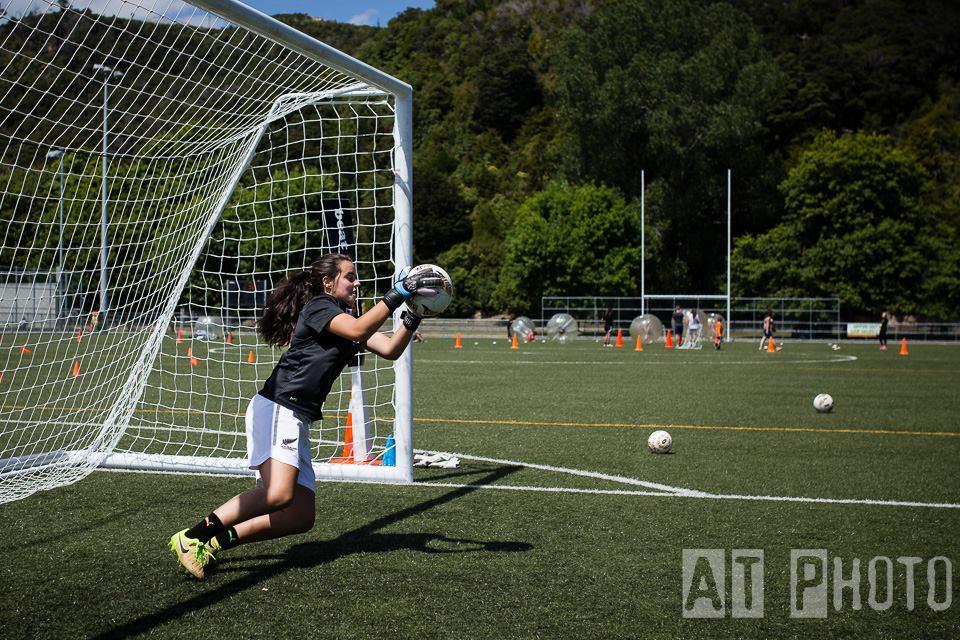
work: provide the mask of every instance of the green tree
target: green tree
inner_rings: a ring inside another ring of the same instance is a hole
[[[518,207],[516,203],[501,195],[479,203],[472,215],[472,236],[470,240],[455,245],[438,257],[437,262],[446,267],[455,284],[456,290],[455,298],[447,313],[454,316],[468,316],[477,313],[494,313],[498,311],[493,294],[505,257],[504,238],[512,225]]]
[[[414,174],[416,188],[415,203],[416,218],[413,228],[416,262],[433,262],[439,253],[453,245],[470,238],[469,208],[462,197],[456,184],[449,176],[427,164],[416,163]]]
[[[803,0],[775,3],[764,0],[730,0],[750,16],[763,34],[765,46],[777,56],[778,63],[790,78],[781,85],[781,95],[772,107],[772,120],[781,145],[793,134],[807,135],[823,128],[886,131],[905,120],[924,98],[936,98],[943,79],[957,78],[960,41],[955,35],[960,29],[960,5],[951,0],[918,0],[908,3],[901,0]]]
[[[480,61],[476,76],[477,98],[473,119],[479,129],[495,129],[507,140],[513,140],[530,111],[541,104],[541,96],[537,78],[531,66],[533,62],[526,49],[527,33],[511,34],[507,45],[491,48]]]
[[[939,99],[924,106],[914,119],[904,125],[901,132],[903,140],[902,146],[914,154],[930,174],[936,185],[936,199],[944,208],[943,214],[952,225],[960,225],[960,87],[955,87],[941,95]]]
[[[639,242],[639,213],[637,207],[626,202],[616,190],[605,186],[586,185],[577,187],[564,183],[556,183],[527,200],[519,207],[506,242],[504,260],[494,298],[501,308],[519,312],[530,312],[538,308],[543,295],[637,295],[640,257]]]
[[[723,263],[722,235],[707,232],[722,220],[726,169],[732,168],[735,176],[752,176],[738,184],[738,222],[749,229],[769,207],[755,204],[756,194],[772,190],[773,182],[762,147],[764,111],[781,77],[747,16],[724,3],[706,4],[689,0],[626,0],[604,6],[567,33],[553,52],[550,87],[562,123],[572,134],[578,161],[572,181],[607,182],[631,198],[639,195],[640,169],[648,169],[648,180],[662,182],[660,201],[647,203],[660,218],[664,247],[663,262],[651,266],[651,281],[655,288],[716,290],[721,275],[715,265]]]
[[[923,277],[935,263],[937,247],[927,242],[933,221],[930,209],[923,197],[928,185],[927,173],[914,156],[896,148],[888,136],[864,133],[841,136],[827,131],[818,136],[781,185],[787,211],[782,222],[766,233],[738,238],[733,258],[736,295],[840,297],[842,307],[853,313],[876,315],[882,310],[917,313],[923,308]]]
[[[914,153],[933,179],[932,200],[935,216],[934,227],[926,239],[933,247],[931,252],[939,257],[930,267],[924,282],[925,311],[932,317],[955,320],[960,309],[960,154],[960,88],[953,87],[934,102],[925,106],[915,118],[904,126],[902,132],[904,148]]]

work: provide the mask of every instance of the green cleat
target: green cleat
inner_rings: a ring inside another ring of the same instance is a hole
[[[205,544],[206,552],[206,556],[208,559],[208,564],[211,565],[217,564],[218,560],[215,554],[217,554],[222,551],[216,538],[212,538]]]
[[[195,539],[186,536],[187,528],[174,534],[170,539],[169,546],[177,557],[180,565],[198,580],[203,580],[205,576],[205,568],[214,557],[207,546]]]

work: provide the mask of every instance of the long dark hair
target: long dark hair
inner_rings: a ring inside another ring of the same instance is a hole
[[[258,334],[269,344],[281,347],[289,344],[301,310],[308,301],[324,292],[323,277],[335,281],[340,271],[340,262],[352,260],[347,254],[329,253],[323,255],[306,269],[298,273],[288,276],[281,281],[268,299],[263,313],[258,322]]]

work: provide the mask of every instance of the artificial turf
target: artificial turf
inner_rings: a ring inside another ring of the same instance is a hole
[[[960,348],[941,345],[911,345],[909,356],[877,351],[873,344],[845,344],[836,352],[823,343],[794,343],[771,355],[742,342],[721,350],[605,349],[592,341],[526,345],[513,351],[505,341],[467,340],[459,351],[449,339],[414,345],[415,448],[460,453],[461,468],[418,470],[414,486],[322,483],[317,492],[318,524],[309,534],[232,549],[203,584],[179,575],[165,539],[251,483],[246,479],[98,472],[77,483],[0,506],[0,531],[9,548],[0,576],[0,637],[164,637],[635,638],[954,637],[960,627],[960,603],[936,612],[929,604],[928,560],[946,556],[953,570],[948,585],[941,562],[934,574],[933,604],[960,599],[960,389],[956,381]],[[728,567],[733,549],[763,549],[764,612],[761,618],[733,618],[730,575],[721,585],[725,614],[716,620],[684,617],[682,550],[723,549]],[[828,616],[823,619],[791,618],[791,549],[825,549],[828,554]],[[855,559],[860,565],[859,610],[848,587],[835,607],[835,558],[849,580]],[[676,441],[672,455],[648,454],[646,436],[657,427],[669,430]],[[869,575],[873,558],[890,558],[894,568],[889,609],[871,607],[886,600],[886,574]],[[908,608],[906,571],[899,557],[917,557],[913,609]],[[830,392],[837,402],[833,414],[817,414],[810,403],[818,392]]]

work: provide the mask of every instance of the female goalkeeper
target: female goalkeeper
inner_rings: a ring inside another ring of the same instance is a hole
[[[412,338],[422,319],[408,310],[402,314],[402,325],[391,337],[376,331],[404,301],[415,294],[434,295],[442,284],[440,275],[430,270],[408,278],[405,271],[379,303],[359,317],[352,316],[359,281],[351,257],[340,254],[325,254],[307,269],[282,281],[268,300],[257,331],[268,344],[288,347],[259,393],[250,401],[246,414],[247,445],[250,469],[257,469],[258,487],[232,497],[192,528],[174,533],[169,543],[181,566],[198,579],[204,579],[205,569],[215,553],[242,543],[266,540],[311,530],[315,519],[315,477],[311,460],[309,430],[312,423],[322,418],[321,407],[333,383],[361,348],[391,360],[398,358]]]

